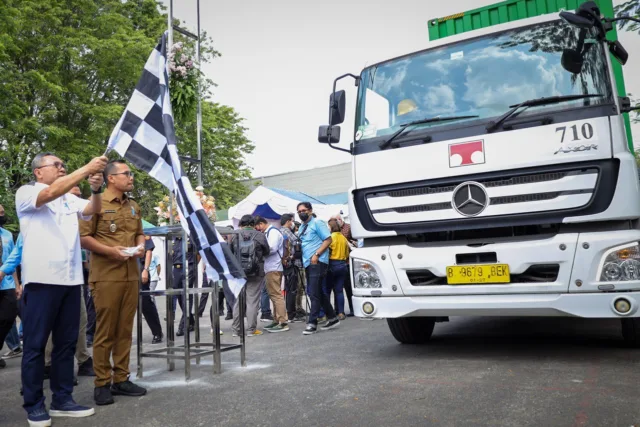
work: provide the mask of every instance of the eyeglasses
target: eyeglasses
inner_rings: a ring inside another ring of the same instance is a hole
[[[120,175],[124,175],[131,178],[134,177],[134,172],[130,171],[126,171],[126,172],[110,174],[110,176]]]
[[[298,210],[297,212],[298,214],[310,212],[307,210]]]
[[[56,161],[56,162],[38,167],[35,169],[40,169],[42,168],[54,166],[55,167],[59,170],[62,169],[66,169],[66,166],[64,162],[62,162]]]

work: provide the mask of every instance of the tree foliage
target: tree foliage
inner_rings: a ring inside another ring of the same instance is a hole
[[[640,19],[640,0],[629,0],[615,7],[615,11],[616,17],[628,16]],[[618,21],[619,28],[632,32],[636,32],[640,36],[640,24],[632,21]],[[640,122],[640,113],[632,113],[634,122]],[[636,106],[640,107],[640,102],[636,102]]]
[[[0,203],[4,204],[9,214],[14,214],[14,195],[17,188],[31,179],[30,161],[37,152],[51,151],[66,161],[71,171],[105,150],[107,140],[134,89],[148,56],[166,27],[166,16],[160,3],[154,0],[0,0],[0,182]],[[233,109],[204,100],[203,105],[203,153],[206,157],[203,176],[208,192],[219,198],[219,207],[227,207],[245,194],[235,181],[250,176],[243,157],[254,149],[245,135],[242,120]],[[167,191],[145,173],[137,173],[135,196],[140,202],[146,218],[155,218],[152,207]],[[195,156],[196,116],[176,124],[181,155]],[[203,61],[210,61],[218,55],[206,36],[203,40]],[[213,83],[207,79],[203,84],[207,92]]]

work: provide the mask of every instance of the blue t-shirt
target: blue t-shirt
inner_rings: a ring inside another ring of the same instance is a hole
[[[12,234],[7,230],[0,228],[0,237],[2,241],[2,262],[3,266],[11,254],[14,248],[14,242]],[[10,274],[7,274],[0,285],[0,290],[4,290],[15,289],[15,282],[12,274],[15,269],[13,269]]]
[[[299,228],[298,237],[300,238],[302,246],[302,251],[303,265],[306,269],[311,263],[311,259],[321,246],[325,240],[331,237],[330,231],[325,223],[312,217],[307,223],[303,223]],[[327,264],[329,263],[329,251],[325,250],[322,254],[319,259],[320,262]]]

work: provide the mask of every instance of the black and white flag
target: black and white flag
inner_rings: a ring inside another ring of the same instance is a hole
[[[201,256],[206,262],[208,280],[226,280],[231,291],[237,298],[245,282],[245,274],[238,261],[232,254],[228,246],[207,216],[199,200],[195,195],[188,177],[183,172],[177,150],[174,125],[168,85],[167,48],[167,32],[152,52],[145,65],[142,75],[124,112],[109,139],[107,151],[114,150],[141,170],[145,171],[168,188],[175,196],[181,224],[196,245]]]

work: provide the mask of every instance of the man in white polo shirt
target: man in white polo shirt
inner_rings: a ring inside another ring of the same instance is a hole
[[[102,173],[107,163],[107,157],[96,157],[88,164],[67,176],[64,162],[51,153],[43,153],[35,156],[32,165],[35,182],[22,186],[16,194],[16,208],[24,241],[22,260],[22,279],[24,286],[22,309],[24,348],[22,363],[22,379],[24,391],[24,407],[27,412],[29,425],[36,427],[52,425],[46,409],[43,388],[45,346],[51,332],[53,339],[52,363],[50,373],[50,384],[53,395],[50,411],[51,416],[83,417],[93,415],[94,409],[77,405],[72,398],[74,370],[74,355],[79,328],[81,293],[83,278],[78,218],[87,219],[101,210]],[[90,201],[81,199],[67,192],[87,177],[93,193]]]

